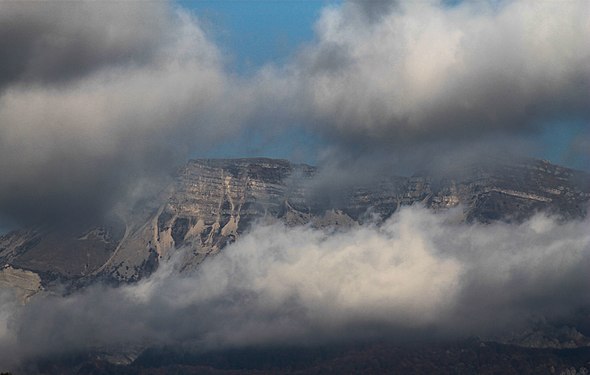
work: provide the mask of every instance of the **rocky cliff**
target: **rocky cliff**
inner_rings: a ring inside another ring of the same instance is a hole
[[[321,172],[311,166],[280,160],[258,158],[246,159],[191,160],[178,174],[176,180],[156,197],[129,207],[120,208],[112,217],[90,227],[65,229],[42,227],[18,230],[0,238],[0,263],[4,267],[0,274],[0,280],[18,280],[29,296],[34,292],[31,288],[52,288],[53,284],[66,282],[78,286],[100,280],[112,282],[127,282],[136,280],[155,270],[160,260],[169,256],[180,247],[189,249],[183,263],[183,268],[192,268],[240,237],[256,220],[281,221],[289,226],[308,224],[318,227],[356,225],[366,220],[382,220],[390,216],[401,206],[420,203],[434,210],[443,210],[461,205],[464,220],[486,222],[498,220],[520,221],[541,210],[558,215],[565,220],[585,216],[590,193],[590,176],[585,173],[557,166],[544,161],[530,160],[517,163],[491,163],[474,165],[441,177],[420,174],[407,177],[384,174],[371,181],[321,189],[314,182]],[[12,276],[21,269],[18,278]]]

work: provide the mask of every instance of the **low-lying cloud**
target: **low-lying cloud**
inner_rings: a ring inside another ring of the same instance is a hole
[[[498,224],[457,224],[457,212],[434,213],[416,206],[401,210],[380,226],[368,224],[341,231],[325,231],[307,227],[287,228],[279,224],[258,226],[191,274],[178,274],[174,260],[165,264],[152,276],[134,285],[109,288],[95,286],[66,297],[38,296],[20,309],[14,304],[2,304],[2,362],[71,351],[170,344],[187,344],[199,350],[276,343],[299,343],[376,338],[388,339],[458,337],[477,334],[486,337],[500,337],[540,319],[562,319],[589,307],[587,270],[590,265],[590,238],[587,220],[559,223],[541,214],[519,225]]]

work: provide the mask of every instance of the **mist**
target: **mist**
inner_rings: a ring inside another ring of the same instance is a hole
[[[175,260],[183,255],[181,250],[151,276],[135,284],[113,288],[94,286],[67,296],[41,294],[22,307],[4,294],[0,315],[2,320],[0,362],[16,365],[18,361],[72,352],[165,345],[186,345],[197,351],[272,344],[302,345],[372,339],[413,340],[449,339],[476,335],[486,338],[502,338],[543,321],[566,322],[589,307],[587,270],[590,265],[590,238],[587,219],[562,223],[541,214],[519,225],[499,223],[487,225],[461,223],[455,210],[436,213],[417,206],[403,208],[381,225],[368,224],[343,230],[321,230],[308,227],[287,228],[279,224],[260,224],[216,256],[209,258],[193,273],[178,273]]]

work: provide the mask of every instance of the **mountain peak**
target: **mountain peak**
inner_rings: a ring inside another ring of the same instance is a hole
[[[585,216],[590,194],[590,176],[586,173],[558,166],[542,160],[523,160],[512,163],[488,162],[473,165],[447,176],[421,174],[405,177],[384,172],[372,178],[343,184],[328,180],[328,184],[319,184],[325,170],[303,164],[294,164],[286,160],[263,158],[191,160],[182,168],[173,184],[163,194],[100,224],[76,231],[27,229],[14,232],[0,239],[0,262],[5,266],[25,270],[40,277],[44,286],[50,288],[53,283],[67,281],[81,286],[99,279],[117,283],[137,280],[153,271],[161,259],[169,256],[173,250],[182,247],[190,249],[183,268],[191,268],[237,239],[259,220],[279,221],[289,226],[308,224],[317,227],[352,225],[362,224],[367,218],[385,220],[403,206],[421,204],[433,210],[442,210],[461,206],[464,221],[521,221],[542,210],[566,220]]]

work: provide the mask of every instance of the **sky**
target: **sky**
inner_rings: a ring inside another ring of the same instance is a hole
[[[588,171],[590,104],[590,50],[588,43],[590,5],[586,1],[534,2],[525,0],[477,2],[327,0],[323,1],[226,1],[30,3],[8,2],[0,3],[0,46],[3,56],[0,72],[0,221],[19,223],[101,215],[116,203],[169,176],[189,158],[268,156],[317,165],[389,165],[403,173],[500,155],[536,157]]]
[[[288,0],[267,0],[191,1],[176,1],[177,6],[190,11],[205,23],[211,37],[215,41],[226,56],[226,68],[235,74],[246,76],[252,76],[265,65],[282,64],[314,39],[314,25],[324,8],[338,5],[339,1],[319,0],[292,1]],[[205,151],[197,150],[190,157],[227,158],[262,156],[288,159],[313,165],[317,163],[318,151],[322,144],[321,139],[299,127],[274,136],[269,139],[258,135],[250,135],[248,131],[241,133],[238,140],[232,140],[219,145],[214,149]]]
[[[136,193],[140,186],[164,177],[191,157],[235,157],[268,156],[315,164],[397,164],[399,171],[417,169],[447,159],[457,163],[496,154],[539,157],[569,166],[588,170],[590,95],[589,5],[586,1],[532,2],[524,0],[483,2],[327,1],[229,1],[35,3],[2,2],[0,44],[4,59],[0,68],[0,208],[1,216],[17,222],[99,215],[117,200]]]
[[[213,1],[185,1],[176,1],[178,6],[192,12],[206,23],[214,39],[229,57],[230,69],[234,70],[240,74],[252,74],[264,64],[271,63],[283,62],[305,43],[311,42],[314,36],[313,31],[314,24],[323,8],[327,6],[337,4],[336,1],[319,0],[313,1],[266,0],[256,1],[243,0]]]

